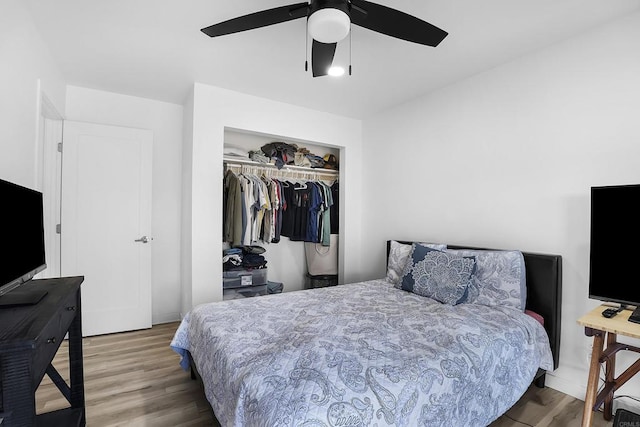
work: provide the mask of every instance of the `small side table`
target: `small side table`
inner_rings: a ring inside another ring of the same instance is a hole
[[[640,371],[640,358],[615,379],[615,366],[616,352],[626,350],[640,353],[640,348],[617,342],[617,334],[640,339],[640,324],[627,321],[632,311],[624,310],[612,318],[604,318],[601,313],[609,306],[601,305],[578,319],[577,323],[585,327],[585,335],[593,337],[593,345],[582,422],[583,427],[591,426],[593,414],[604,403],[603,418],[609,422],[612,418],[612,407],[614,392]],[[603,389],[597,393],[600,367],[605,362],[605,383]],[[605,340],[608,345],[603,349]]]

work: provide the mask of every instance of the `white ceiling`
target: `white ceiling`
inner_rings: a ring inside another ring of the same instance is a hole
[[[249,13],[301,1],[290,0],[26,0],[36,24],[66,80],[70,84],[181,104],[195,81],[354,118],[361,118],[491,68],[527,53],[561,41],[609,21],[640,10],[640,0],[381,0],[376,2],[416,16],[449,32],[449,36],[436,48],[409,43],[354,26],[352,32],[352,76],[312,78],[310,71],[305,74],[305,18],[263,28],[211,39],[198,30],[208,25]],[[349,43],[345,40],[339,44],[335,63],[348,64]]]

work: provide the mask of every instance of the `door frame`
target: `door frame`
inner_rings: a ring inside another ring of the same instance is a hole
[[[44,211],[44,221],[47,268],[39,274],[37,278],[54,277],[59,277],[61,269],[61,240],[57,228],[60,223],[61,211],[62,156],[58,148],[63,139],[63,129],[64,119],[46,93],[41,88],[38,106],[37,134],[35,150],[36,160],[36,175],[35,180],[37,189],[43,193]]]

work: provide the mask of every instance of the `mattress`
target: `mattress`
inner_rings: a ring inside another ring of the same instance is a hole
[[[416,426],[486,426],[510,408],[529,387],[538,368],[554,369],[547,334],[539,322],[517,309],[470,304],[448,305],[395,288],[384,279],[352,284],[201,305],[189,312],[180,324],[170,346],[182,356],[181,366],[187,370],[189,352],[204,382],[204,392],[222,426]]]

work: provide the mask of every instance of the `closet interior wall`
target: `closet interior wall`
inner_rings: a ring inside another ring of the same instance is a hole
[[[300,241],[292,241],[287,237],[282,236],[278,243],[255,242],[267,250],[263,255],[267,259],[268,280],[284,283],[284,292],[294,291],[304,289],[307,282],[307,271],[304,242]],[[288,166],[278,169],[273,165],[256,163],[248,159],[224,157],[224,170],[230,170],[237,174],[245,173],[260,176],[262,175],[276,179],[322,181],[330,185],[338,179],[339,171]],[[329,154],[335,155],[340,165],[339,149],[331,147],[298,141],[291,141],[253,133],[246,133],[238,131],[225,130],[225,147],[230,146],[242,148],[247,151],[260,149],[265,144],[276,141],[285,142],[309,149],[312,153],[322,156]],[[225,242],[223,247],[228,249],[229,243]]]

